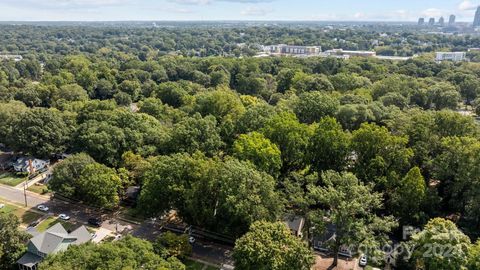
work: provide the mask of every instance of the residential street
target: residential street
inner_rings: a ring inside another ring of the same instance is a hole
[[[57,216],[61,213],[68,214],[71,218],[71,222],[81,224],[87,224],[89,218],[93,216],[98,217],[98,209],[86,207],[86,206],[65,201],[40,195],[27,190],[27,199],[28,207],[35,208],[40,204],[50,207],[49,214]],[[103,234],[121,232],[125,230],[135,236],[149,240],[155,240],[161,232],[158,224],[150,221],[146,221],[139,225],[114,218],[112,213],[104,213],[102,216],[104,221],[100,229]],[[198,239],[193,247],[193,253],[192,257],[198,259],[219,265],[223,263],[231,263],[230,255],[231,253],[231,248],[226,246],[217,244],[203,239]],[[23,190],[3,185],[0,184],[0,198],[19,204],[24,204],[24,195]]]

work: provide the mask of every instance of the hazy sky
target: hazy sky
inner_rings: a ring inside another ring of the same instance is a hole
[[[474,10],[480,4],[480,0],[0,0],[0,20],[6,21],[13,20],[33,21],[38,20],[48,21],[65,20],[223,20],[346,20],[379,21],[412,21],[420,17],[437,17],[443,16],[448,20],[449,14],[456,14],[459,21],[473,21]]]

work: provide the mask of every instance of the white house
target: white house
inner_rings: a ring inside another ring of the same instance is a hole
[[[13,163],[13,167],[16,172],[29,172],[29,160],[31,160],[32,164],[33,172],[34,172],[46,169],[50,164],[50,160],[45,160],[33,158],[24,157],[20,157]]]
[[[465,61],[466,59],[466,53],[464,52],[436,52],[436,61],[451,61],[456,62]]]

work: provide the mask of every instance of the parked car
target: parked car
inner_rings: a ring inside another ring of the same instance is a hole
[[[60,214],[59,217],[60,219],[65,220],[69,220],[70,218],[71,217],[65,214]]]
[[[363,267],[365,267],[366,266],[368,261],[367,262],[367,257],[366,255],[362,255],[359,260],[359,265]]]
[[[38,205],[37,208],[39,210],[45,212],[49,211],[49,208],[47,206],[43,205]]]
[[[88,224],[92,225],[93,226],[100,227],[102,223],[102,220],[99,218],[89,218],[88,220]]]
[[[32,221],[34,222],[30,223],[28,227],[32,227],[31,228],[35,227],[39,224],[39,220],[35,220],[37,221]]]
[[[191,236],[190,238],[189,236],[189,242],[190,244],[194,244],[196,240],[195,238]]]

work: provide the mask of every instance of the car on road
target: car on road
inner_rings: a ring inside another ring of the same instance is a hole
[[[70,218],[71,217],[65,214],[60,214],[58,217],[63,220],[69,220]]]
[[[191,236],[190,238],[189,236],[189,242],[190,244],[194,244],[196,240],[195,238]]]
[[[37,208],[39,210],[45,212],[49,211],[49,208],[47,206],[43,205],[38,205]]]
[[[368,263],[367,258],[367,256],[366,255],[362,255],[361,257],[360,255],[359,264],[362,268],[363,267],[367,266],[367,261]]]
[[[89,218],[88,220],[88,224],[92,225],[93,226],[100,227],[102,223],[102,220],[99,218]]]
[[[37,226],[40,222],[41,221],[38,220],[34,221],[27,226],[31,228],[32,228]]]

